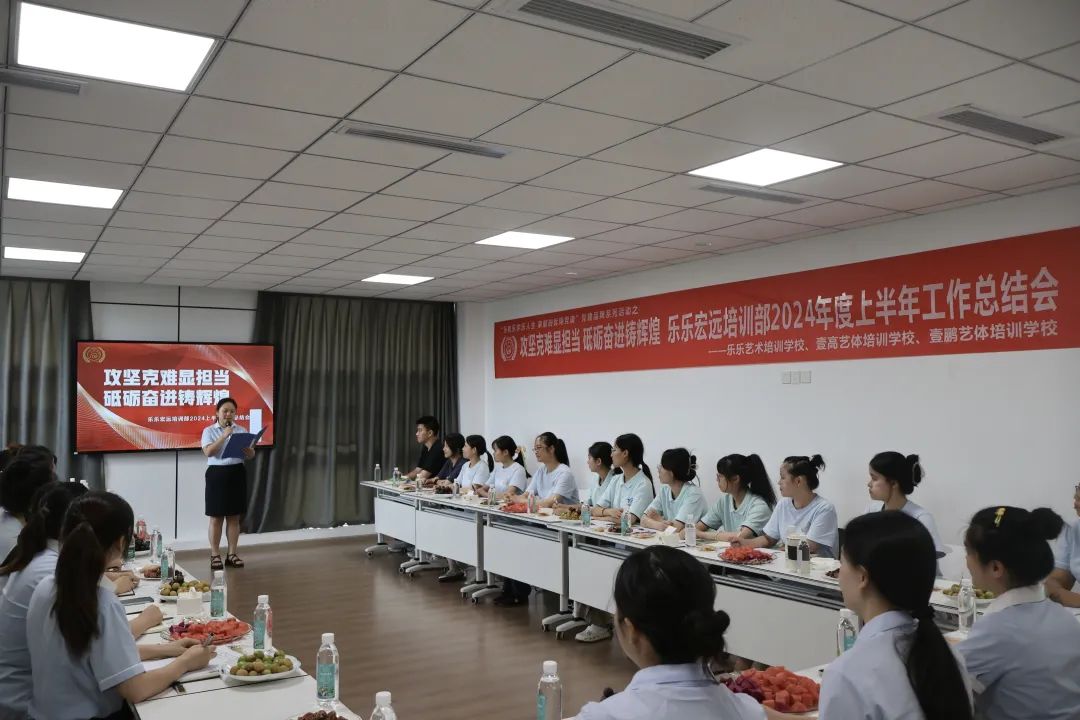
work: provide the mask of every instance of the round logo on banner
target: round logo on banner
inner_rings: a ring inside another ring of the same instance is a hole
[[[103,363],[106,357],[105,350],[99,346],[89,346],[84,348],[82,355],[83,362],[99,364]]]
[[[513,361],[516,357],[517,353],[517,343],[516,338],[512,335],[505,336],[501,342],[500,351],[501,359],[505,362]]]

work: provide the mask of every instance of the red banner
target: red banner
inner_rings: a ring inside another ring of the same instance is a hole
[[[259,445],[273,444],[274,370],[274,347],[266,345],[111,342],[77,342],[76,375],[76,452],[89,452],[200,448],[202,430],[214,422],[216,401],[230,396],[238,402],[236,423],[254,432],[267,427]]]
[[[656,295],[498,322],[494,334],[495,376],[501,378],[720,365],[756,364],[1068,348],[1080,346],[1080,227]]]

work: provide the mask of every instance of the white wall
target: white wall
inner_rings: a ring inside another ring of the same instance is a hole
[[[1075,475],[1075,433],[1080,424],[1080,350],[1066,350],[809,363],[804,365],[758,365],[595,374],[495,380],[493,373],[493,323],[500,320],[644,295],[797,271],[1080,225],[1080,187],[1074,186],[660,269],[492,303],[459,305],[459,329],[468,340],[469,362],[461,362],[463,431],[477,431],[479,394],[463,392],[483,382],[483,430],[488,439],[506,433],[528,448],[537,433],[550,429],[566,440],[580,485],[585,476],[585,448],[595,440],[611,440],[622,432],[637,432],[645,441],[647,462],[654,467],[663,449],[684,445],[697,454],[708,497],[719,495],[713,479],[716,459],[730,452],[758,452],[773,472],[785,455],[821,453],[829,464],[820,491],[837,505],[842,523],[864,509],[867,460],[876,452],[889,449],[920,453],[929,476],[912,498],[934,511],[946,543],[959,543],[963,526],[975,510],[993,503],[1053,507],[1069,520]],[[781,385],[782,370],[812,370],[810,385]]]
[[[91,282],[91,297],[95,339],[121,341],[247,342],[252,340],[257,292],[220,289]],[[205,537],[206,521],[204,514],[204,476],[206,461],[200,450],[106,454],[104,464],[106,487],[124,496],[132,505],[137,515],[146,519],[149,525],[159,527],[165,536],[193,540]]]

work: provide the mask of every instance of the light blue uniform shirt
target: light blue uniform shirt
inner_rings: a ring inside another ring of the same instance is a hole
[[[31,661],[27,638],[27,613],[33,592],[41,581],[54,575],[58,557],[58,542],[50,540],[47,548],[36,555],[24,569],[9,576],[0,600],[0,718],[25,717],[32,694]]]
[[[734,503],[734,497],[724,492],[710,510],[700,519],[710,529],[736,533],[743,527],[750,529],[755,536],[759,536],[772,514],[772,510],[763,498],[753,493],[747,492],[744,496],[742,506],[736,507]]]
[[[782,541],[789,527],[795,527],[812,541],[820,545],[819,556],[832,558],[838,543],[838,522],[835,507],[823,497],[815,494],[810,503],[802,509],[796,509],[791,498],[781,498],[774,509],[772,514],[762,531],[764,535]]]
[[[914,518],[924,525],[932,537],[938,557],[943,557],[947,552],[942,542],[933,517],[931,513],[920,505],[909,500],[899,511]],[[866,507],[864,514],[883,511],[884,501],[872,501]]]
[[[672,522],[680,522],[684,524],[695,524],[707,511],[707,503],[701,489],[692,483],[685,483],[676,499],[673,494],[670,486],[661,484],[659,492],[647,509],[659,512],[663,519]]]
[[[1066,570],[1071,574],[1076,581],[1080,581],[1080,521],[1065,528],[1055,547],[1055,568]]]
[[[666,719],[689,720],[762,720],[766,717],[763,707],[748,695],[731,693],[725,686],[716,683],[707,678],[699,664],[654,665],[638,671],[623,691],[602,701],[586,704],[576,716],[576,720],[653,720]]]
[[[575,504],[579,501],[576,483],[570,468],[564,464],[559,464],[553,471],[549,471],[545,465],[541,464],[536,470],[526,491],[532,493],[541,499],[546,499],[555,495],[560,496],[567,504]]]
[[[644,471],[639,470],[633,478],[628,481],[621,475],[616,475],[610,480],[602,497],[594,502],[601,507],[625,510],[629,509],[632,515],[640,519],[654,498],[652,481],[645,475]]]
[[[603,495],[612,479],[619,476],[613,470],[609,470],[604,478],[600,478],[599,474],[594,472],[590,473],[590,479],[587,491],[583,501],[591,505],[596,503]]]
[[[97,619],[99,634],[93,638],[86,653],[78,659],[71,656],[52,612],[56,594],[55,577],[47,577],[39,583],[32,596],[27,617],[27,636],[33,675],[33,694],[28,715],[36,720],[84,720],[108,716],[120,710],[124,701],[117,688],[121,683],[143,673],[144,669],[122,605],[112,590],[99,586]]]
[[[0,564],[17,544],[17,540],[22,528],[22,524],[15,516],[0,507]]]
[[[214,442],[223,435],[226,429],[215,423],[203,430],[201,440],[200,446],[204,448]],[[227,441],[219,449],[216,455],[207,457],[208,465],[230,465],[239,464],[244,461],[240,458],[224,458],[222,457]],[[234,422],[234,433],[248,433],[247,429]]]
[[[512,485],[523,493],[528,486],[525,468],[520,464],[514,461],[507,468],[496,462],[495,468],[490,474],[486,484],[500,494],[506,493]]]
[[[975,688],[977,715],[985,720],[1074,720],[1080,717],[1080,623],[1072,612],[1047,599],[1042,585],[1012,589],[994,599],[983,616],[975,622],[968,636],[959,646]]]

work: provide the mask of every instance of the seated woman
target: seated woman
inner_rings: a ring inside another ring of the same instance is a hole
[[[758,537],[769,519],[776,504],[776,496],[764,465],[757,453],[746,456],[739,454],[730,454],[717,461],[717,483],[722,493],[719,499],[697,524],[697,537],[708,540],[729,541],[739,538],[746,539]]]
[[[504,435],[496,438],[492,443],[494,465],[485,488],[478,490],[478,494],[488,497],[494,492],[496,500],[502,500],[511,499],[525,492],[528,485],[529,476],[526,470],[523,457],[523,450],[517,446],[513,438]]]
[[[692,482],[696,476],[696,459],[684,448],[667,449],[662,455],[658,470],[660,485],[659,492],[647,509],[641,521],[642,526],[664,531],[673,526],[677,532],[682,532],[687,524],[696,524],[707,510],[707,503],[701,490]]]
[[[435,485],[450,487],[456,484],[460,473],[467,461],[463,456],[465,441],[464,435],[456,433],[449,433],[444,437],[443,448],[443,454],[446,460],[435,479]]]
[[[462,454],[466,461],[459,472],[457,481],[462,493],[477,492],[486,486],[491,472],[494,468],[494,460],[488,451],[485,437],[478,435],[470,435],[465,438]]]
[[[773,511],[760,536],[749,539],[738,538],[731,541],[732,546],[760,548],[774,546],[784,538],[789,529],[793,528],[806,536],[811,552],[824,557],[832,558],[838,543],[838,524],[835,506],[815,492],[820,483],[818,475],[826,464],[820,455],[808,456],[793,456],[786,458],[780,469],[780,489],[782,498]]]
[[[105,492],[90,492],[73,501],[64,518],[61,535],[61,548],[56,561],[55,576],[42,579],[32,594],[27,613],[26,628],[33,682],[28,714],[32,718],[55,720],[80,720],[117,717],[124,709],[124,702],[138,703],[166,689],[186,673],[206,666],[216,652],[192,640],[146,646],[149,654],[140,654],[125,615],[124,607],[110,589],[102,588],[101,582],[105,568],[120,561],[133,530],[134,516],[130,506],[120,496]],[[141,659],[176,657],[166,667],[146,672]]]
[[[958,645],[975,688],[977,716],[986,720],[1066,720],[1080,717],[1080,624],[1074,614],[1046,598],[1042,582],[1053,570],[1053,553],[1047,541],[1057,538],[1063,526],[1061,517],[1047,507],[1031,511],[1005,506],[982,509],[973,516],[965,535],[968,568],[974,587],[996,594],[983,616],[974,623],[967,637]]]
[[[591,512],[593,519],[605,518],[619,523],[624,512],[629,512],[631,525],[638,523],[655,496],[651,472],[644,460],[644,446],[639,436],[629,432],[616,438],[612,450],[612,463],[620,473],[612,479],[603,495],[595,500]]]
[[[544,432],[534,440],[534,452],[539,464],[527,489],[525,494],[537,497],[539,507],[552,507],[558,504],[577,504],[579,499],[576,483],[569,466],[569,460],[565,443],[550,432]]]
[[[894,510],[902,512],[916,519],[924,525],[933,539],[937,556],[942,558],[946,554],[932,515],[928,510],[907,498],[921,482],[924,476],[924,471],[918,455],[905,456],[897,451],[880,452],[870,460],[868,489],[871,501],[863,512],[867,513],[885,510]]]
[[[724,650],[724,633],[730,624],[728,614],[714,610],[715,585],[704,565],[685,552],[664,546],[651,546],[629,556],[620,566],[614,588],[616,634],[623,652],[639,669],[625,690],[600,702],[586,704],[577,715],[577,720],[652,720],[662,718],[678,718],[682,720],[763,720],[766,715],[761,705],[747,695],[735,695],[716,681],[708,662]]]
[[[1074,586],[1080,578],[1080,521],[1066,526],[1055,547],[1055,558],[1054,569],[1045,582],[1046,593],[1050,599],[1068,608],[1080,608],[1080,593],[1074,592]],[[1075,513],[1080,516],[1080,484],[1074,488],[1073,506]]]

